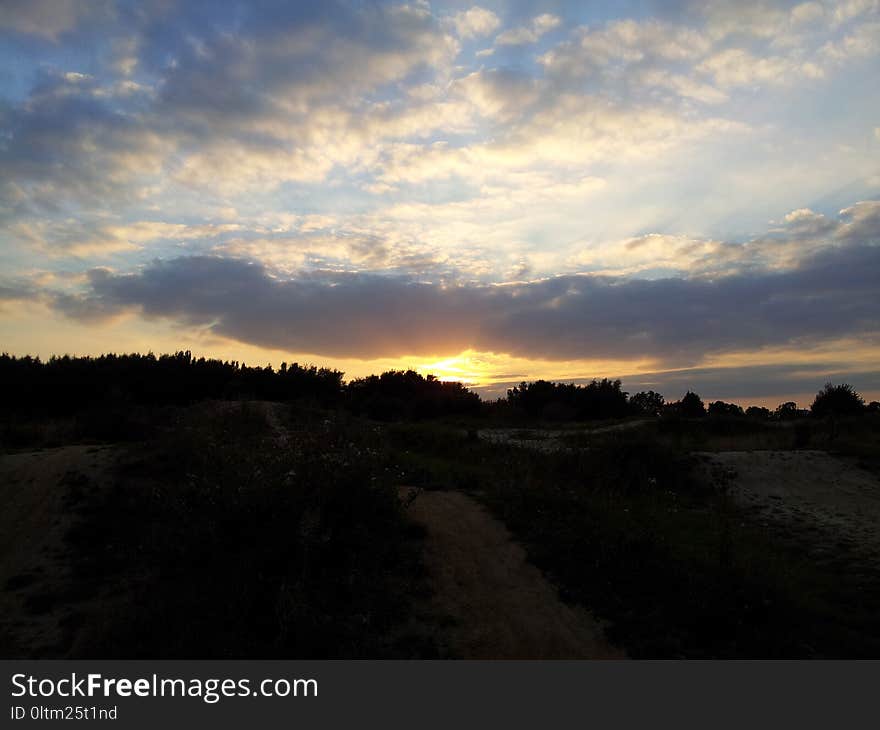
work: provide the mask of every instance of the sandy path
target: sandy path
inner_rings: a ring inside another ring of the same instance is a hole
[[[54,650],[63,635],[59,623],[68,613],[64,600],[48,601],[40,596],[62,595],[69,579],[62,558],[65,535],[71,524],[71,512],[64,500],[69,491],[64,480],[87,478],[94,482],[104,478],[114,453],[111,447],[78,445],[0,456],[0,504],[4,505],[0,517],[0,656],[6,657],[23,653],[31,655]]]
[[[699,454],[707,463],[716,481],[725,482],[734,498],[757,513],[766,522],[782,522],[805,529],[816,528],[832,536],[835,541],[869,555],[880,557],[880,478],[856,465],[853,460],[834,456],[824,451],[735,451]],[[819,545],[825,549],[833,547]]]
[[[439,615],[453,620],[447,632],[450,649],[455,656],[472,659],[623,658],[623,652],[607,644],[600,624],[585,610],[563,604],[556,590],[526,558],[524,549],[513,542],[506,528],[473,499],[459,492],[419,491],[408,507],[409,515],[427,529],[425,556],[434,591],[432,610]],[[410,488],[401,488],[404,500],[416,493]]]

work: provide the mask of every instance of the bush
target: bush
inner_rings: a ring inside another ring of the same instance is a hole
[[[811,413],[815,416],[841,416],[854,415],[864,412],[865,408],[864,402],[860,395],[848,384],[833,385],[829,381],[817,394],[811,408]]]
[[[79,656],[150,658],[225,658],[248,657],[309,658],[408,657],[407,649],[395,643],[395,630],[406,619],[420,574],[420,549],[391,485],[380,480],[382,462],[368,438],[353,441],[351,432],[327,428],[281,448],[260,410],[245,404],[219,413],[197,408],[121,471],[115,489],[93,492],[81,506],[81,516],[69,536],[77,586],[109,594],[97,630],[77,646]]]

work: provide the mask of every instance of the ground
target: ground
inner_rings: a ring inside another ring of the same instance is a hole
[[[100,484],[106,480],[116,451],[111,446],[76,445],[38,451],[1,455],[0,460],[0,497],[3,507],[0,523],[0,604],[0,655],[7,657],[23,652],[35,656],[58,656],[64,641],[64,626],[73,614],[74,605],[89,601],[89,596],[72,596],[68,562],[64,559],[65,535],[71,524],[72,516],[70,501],[76,497],[81,482]]]
[[[527,559],[523,548],[514,542],[506,528],[473,499],[459,492],[414,490],[405,487],[400,490],[412,519],[426,528],[425,557],[433,588],[432,607],[437,616],[449,619],[447,641],[453,656],[470,659],[575,659],[620,658],[624,654],[605,641],[602,625],[583,608],[562,603],[557,591]]]
[[[569,549],[593,543],[581,539],[589,522],[566,521],[567,510],[605,505],[595,526],[603,526],[615,513],[625,536],[636,527],[643,539],[683,541],[668,555],[683,561],[698,549],[712,552],[721,514],[759,532],[741,532],[737,559],[726,563],[721,549],[718,566],[701,559],[681,564],[714,571],[695,591],[699,598],[734,566],[749,580],[754,568],[771,561],[759,548],[766,543],[794,547],[818,573],[773,571],[790,582],[786,596],[798,598],[818,584],[803,626],[822,625],[830,615],[859,642],[872,637],[880,543],[880,476],[854,457],[807,449],[742,451],[756,440],[783,442],[791,428],[723,436],[740,448],[707,452],[689,445],[685,451],[710,495],[727,495],[735,510],[719,512],[711,496],[680,504],[672,491],[656,491],[654,452],[644,447],[652,426],[641,420],[590,429],[479,429],[476,440],[467,428],[402,425],[396,436],[387,427],[354,419],[337,426],[352,431],[340,440],[347,458],[385,447],[414,475],[436,466],[442,479],[424,478],[429,488],[400,487],[398,494],[410,520],[424,530],[423,556],[430,592],[414,596],[414,621],[437,649],[427,654],[463,658],[614,658],[636,653],[627,642],[609,643],[604,630],[617,619],[661,633],[682,610],[669,589],[649,597],[641,613],[667,604],[671,613],[655,619],[638,614],[631,589],[621,607],[607,601],[601,620],[575,601],[594,607],[596,576],[607,578],[612,594],[644,561],[604,573],[585,571],[596,551],[571,554]],[[0,656],[61,657],[75,655],[86,632],[101,630],[94,607],[112,597],[82,594],[71,572],[71,544],[65,541],[79,507],[119,476],[113,467],[120,453],[140,453],[137,443],[126,446],[76,445],[0,454]],[[587,461],[588,469],[557,489],[557,472],[549,471],[558,460],[601,451],[601,436],[637,446],[627,451],[626,464],[644,464],[646,471],[621,472],[596,488],[596,469],[613,467],[618,462]],[[289,427],[287,408],[281,404],[259,403],[247,410],[271,429],[270,449],[295,452],[297,432]],[[512,460],[511,484],[499,479],[494,488],[505,505],[515,494],[522,506],[519,524],[485,496],[486,477],[502,471],[504,460]],[[626,564],[629,542],[599,543],[604,558]],[[546,534],[525,529],[547,507]],[[235,420],[242,408],[227,403],[214,409]],[[629,508],[650,510],[644,524],[628,518]],[[396,467],[387,469],[390,486],[406,481]],[[616,480],[627,478],[634,493],[615,492]],[[775,599],[776,582],[768,582],[766,600]],[[835,633],[821,655],[834,655]],[[781,550],[772,560],[789,561],[792,553]],[[748,602],[765,595],[760,590],[743,594]],[[260,449],[251,452],[259,466],[266,460]],[[210,418],[211,408],[199,410],[199,418]],[[694,525],[706,532],[698,544]],[[639,587],[651,577],[642,572]],[[666,519],[663,533],[656,520]]]
[[[717,480],[725,484],[734,498],[764,524],[776,524],[804,536],[811,535],[810,548],[812,552],[829,553],[836,545],[853,549],[867,559],[880,559],[880,480],[875,474],[860,467],[855,459],[813,450],[794,451],[731,451],[700,454]]]

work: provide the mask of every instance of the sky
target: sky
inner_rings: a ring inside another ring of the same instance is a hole
[[[409,2],[292,2],[0,0],[0,351],[37,355],[180,350],[260,364],[298,361],[338,367],[350,378],[404,366],[469,383],[489,398],[522,380],[621,377],[626,390],[656,389],[671,400],[693,388],[705,398],[773,406],[787,399],[806,407],[824,381],[849,382],[870,401],[880,395],[880,0],[825,2]]]

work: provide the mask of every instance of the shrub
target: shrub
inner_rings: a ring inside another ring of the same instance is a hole
[[[108,593],[91,635],[77,642],[77,655],[106,657],[221,658],[251,657],[306,658],[408,657],[406,647],[398,647],[395,632],[408,615],[412,591],[420,576],[419,547],[391,485],[382,481],[379,454],[365,438],[353,440],[350,432],[329,427],[280,446],[260,411],[246,405],[212,414],[198,407],[144,453],[137,454],[120,472],[115,488],[95,491],[80,506],[80,518],[68,535],[77,586]]]
[[[859,414],[863,412],[865,408],[863,400],[850,384],[833,385],[829,381],[817,394],[811,408],[811,413],[816,416],[842,416]]]

